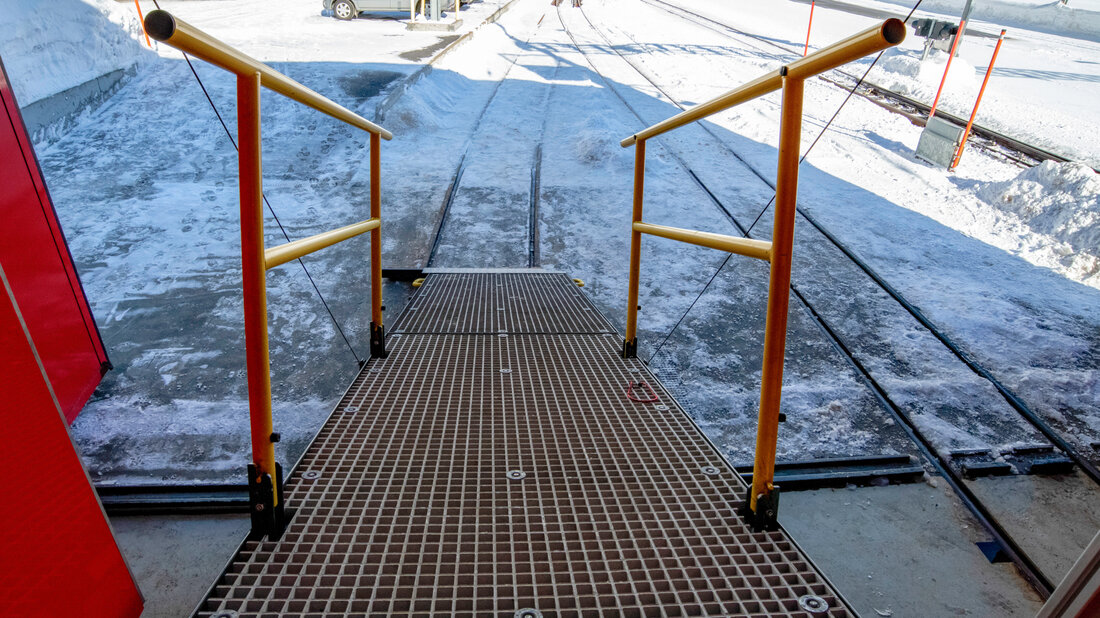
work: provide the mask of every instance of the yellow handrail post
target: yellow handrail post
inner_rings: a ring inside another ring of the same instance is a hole
[[[761,391],[752,487],[749,498],[749,509],[755,524],[762,528],[775,527],[778,504],[778,495],[773,484],[785,351],[797,193],[804,81],[784,76],[775,205],[770,267],[769,292],[766,320]]]
[[[267,534],[275,538],[282,534],[284,510],[280,499],[281,483],[281,470],[275,460],[272,409],[266,295],[266,270],[264,254],[262,168],[260,114],[261,75],[257,73],[238,75],[237,82],[242,268],[247,377],[253,463],[248,466],[249,494],[254,496],[251,514],[253,532]]]
[[[371,230],[371,274],[372,318],[370,329],[371,357],[383,358],[387,356],[384,334],[381,256],[382,249],[381,238],[381,226]],[[381,169],[380,156],[381,140],[379,135],[372,133],[370,137],[370,180],[371,184],[370,195],[370,218],[381,221]]]
[[[639,295],[640,263],[640,257],[642,233],[634,228],[634,224],[642,222],[643,211],[645,161],[645,139],[639,139],[635,145],[635,171],[634,178],[631,244],[629,263],[628,298],[625,335],[622,353],[623,358],[637,358],[637,337],[636,332]]]
[[[641,233],[645,233],[770,261],[769,293],[766,320],[762,380],[752,487],[745,505],[745,514],[756,529],[773,529],[778,525],[777,518],[779,493],[773,482],[781,398],[789,299],[804,86],[806,79],[867,55],[899,44],[905,37],[905,24],[899,19],[889,19],[755,79],[714,98],[648,127],[622,140],[621,147],[636,146],[634,202],[624,357],[635,357]],[[773,235],[770,243],[642,222],[642,189],[644,178],[644,144],[646,140],[781,88],[783,93]]]
[[[249,496],[253,537],[280,538],[287,523],[281,466],[275,461],[274,445],[280,436],[273,432],[266,296],[266,270],[366,232],[372,231],[372,338],[377,324],[377,341],[382,345],[380,205],[380,139],[393,139],[389,131],[355,113],[164,11],[158,9],[145,15],[144,28],[152,37],[237,75],[239,155],[242,240],[242,267],[248,391],[253,461],[248,466]],[[260,88],[266,88],[371,134],[371,219],[318,234],[265,250],[263,239],[263,201],[260,120]],[[376,355],[372,339],[372,355]]]

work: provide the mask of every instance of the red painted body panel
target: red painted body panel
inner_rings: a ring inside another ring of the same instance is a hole
[[[18,386],[20,407],[16,409],[5,404],[0,410],[0,421],[5,430],[4,448],[0,449],[0,469],[5,470],[4,503],[0,511],[0,616],[42,617],[120,617],[140,616],[144,602],[111,533],[110,526],[68,434],[67,424],[34,347],[0,265],[0,374],[7,384]]]
[[[0,259],[59,403],[69,423],[75,418],[98,384],[109,362],[81,285],[6,75],[0,62],[0,238]],[[4,389],[2,406],[23,406],[21,388]]]

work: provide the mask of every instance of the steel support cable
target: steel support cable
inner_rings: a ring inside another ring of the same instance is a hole
[[[296,258],[298,262],[341,337],[358,364],[362,365],[363,363],[327,302],[304,262],[301,258]],[[187,53],[181,52],[187,64],[235,150],[239,151],[238,145],[222,116],[191,61]],[[292,241],[270,203],[265,193],[261,193],[263,200],[268,210],[287,242]],[[158,0],[153,0],[154,5],[160,10]]]
[[[803,162],[835,120],[881,57],[885,53],[885,49],[877,55],[863,75],[851,88],[843,101],[806,150],[799,160],[799,166]],[[680,318],[662,340],[648,360],[647,364],[651,363],[661,349],[680,325],[699,299],[707,290],[728,262],[731,255],[730,253],[721,263],[708,281]],[[774,193],[769,200],[748,228],[743,231],[743,236],[748,237],[754,227],[775,201]],[[917,1],[904,20],[906,24],[924,0]],[[771,189],[775,190],[775,185],[762,177],[761,178]],[[816,223],[811,220],[811,224],[816,228],[821,229]],[[692,173],[697,183],[701,184],[698,178]]]
[[[876,397],[901,425],[927,460],[952,488],[979,522],[989,533],[1019,569],[1021,573],[1044,598],[1048,597],[1054,587],[1038,567],[1017,544],[950,466],[949,462],[936,451],[931,443],[920,432],[913,421],[889,396],[885,390],[812,306],[799,289],[792,284],[791,289],[796,298],[806,307],[815,323],[825,332],[867,383]],[[747,236],[747,232],[710,190],[686,164],[683,160],[674,154],[676,158],[708,196],[730,219],[737,228]],[[669,334],[673,333],[733,254],[729,254]],[[617,93],[623,103],[641,119],[629,104]],[[919,5],[919,0],[910,13],[910,17]]]
[[[798,213],[854,263],[975,374],[989,382],[1004,400],[1048,440],[1070,457],[1091,480],[1100,485],[1100,469],[1058,433],[1017,395],[957,344],[915,306],[813,217],[799,207]],[[862,84],[881,56],[881,51],[869,67],[850,89],[845,99],[799,160],[801,164],[856,91]],[[657,347],[647,362],[651,362],[683,321],[699,299],[698,295],[685,312]],[[747,238],[749,233],[774,202],[774,195],[747,230],[741,230]],[[699,297],[705,292],[728,261],[728,255],[701,291]],[[918,1],[904,19],[907,23],[922,2]],[[774,190],[774,185],[765,179],[750,166],[751,170]],[[699,178],[689,171],[700,186],[710,194]],[[711,195],[712,200],[726,211],[715,196]],[[753,35],[734,30],[740,34],[751,37]]]

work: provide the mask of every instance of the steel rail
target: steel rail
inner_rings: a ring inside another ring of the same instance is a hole
[[[1012,390],[1006,386],[987,369],[933,322],[898,290],[890,284],[868,264],[801,207],[797,207],[797,212],[812,226],[859,268],[938,340],[959,360],[978,376],[988,381],[1009,405],[1047,439],[1065,453],[1091,480],[1100,485],[1100,468],[1064,438]],[[703,129],[768,186],[774,190],[776,186],[704,125]],[[654,82],[652,78],[631,63],[624,55],[614,48],[607,38],[603,37],[610,47],[629,65],[676,106],[683,108],[670,94]],[[897,94],[900,99],[915,106],[923,104]],[[944,112],[937,111],[939,116],[955,118]],[[1052,159],[1059,156],[1052,153],[1042,151]],[[666,4],[662,0],[644,0]],[[837,70],[843,74],[856,79],[847,73]],[[925,112],[931,108],[924,105]],[[599,30],[589,21],[594,30]]]
[[[768,241],[679,228],[642,222],[634,222],[632,227],[635,231],[655,236],[678,241],[771,262],[772,243]]]
[[[278,539],[285,528],[289,515],[282,494],[282,469],[275,459],[275,445],[280,439],[273,426],[266,273],[268,269],[367,231],[371,231],[371,305],[370,340],[372,357],[386,357],[382,304],[381,247],[381,181],[380,144],[382,138],[391,139],[392,133],[164,11],[158,9],[145,16],[145,30],[156,39],[210,63],[237,75],[237,100],[243,305],[252,461],[248,466],[249,493],[253,536]],[[370,134],[370,220],[266,250],[264,246],[263,209],[264,205],[260,106],[261,92],[264,87]]]
[[[495,87],[482,108],[463,147],[463,152],[456,167],[455,172],[443,200],[440,218],[435,230],[424,269],[432,267],[437,253],[451,208],[458,193],[465,170],[467,157],[471,145],[491,105],[497,97],[502,85],[518,62],[520,55],[516,54]],[[536,196],[531,196],[529,204],[528,227],[536,231],[528,243],[528,261],[532,266],[537,261],[538,255],[537,240],[537,216],[538,200]],[[541,167],[541,145],[536,148],[532,172],[531,191],[538,190]],[[534,31],[541,27],[541,18]],[[528,44],[533,34],[524,43],[524,47]],[[542,126],[542,132],[545,132],[545,121]],[[549,87],[554,88],[552,81]]]
[[[535,149],[534,162],[531,171],[531,177],[528,230],[528,268],[537,268],[540,263],[540,241],[539,218],[541,182],[542,148],[541,142]]]
[[[641,236],[643,232],[694,244],[727,249],[732,253],[767,259],[770,263],[753,481],[746,512],[757,529],[774,527],[777,521],[778,492],[773,482],[785,356],[795,221],[797,214],[797,192],[805,80],[836,67],[899,44],[905,39],[906,30],[902,20],[889,19],[759,77],[721,95],[648,127],[621,141],[623,147],[635,146],[635,173],[627,303],[627,322],[622,351],[623,358],[637,356],[637,303],[640,272]],[[646,224],[642,222],[646,140],[708,117],[714,114],[780,89],[782,94],[773,230],[770,244],[736,243],[716,235]],[[590,26],[598,31],[585,14]]]
[[[1038,146],[1033,145],[990,128],[975,123],[971,131],[972,135],[977,136],[1040,162],[1047,160],[1059,162],[1068,162],[1073,160]],[[755,40],[790,54],[797,54],[797,51],[763,37],[739,29],[719,21],[663,0],[641,0],[687,21],[692,22],[684,14],[720,27],[710,29],[728,38],[734,39],[730,32]],[[909,106],[926,115],[932,109],[929,105],[878,85],[865,79],[860,89],[855,94],[877,103],[880,98],[889,100]],[[998,154],[1027,167],[1033,167],[1034,163],[1018,159],[1004,154],[984,144],[978,146]],[[937,108],[937,115],[957,124],[964,125],[966,120]],[[832,69],[855,83],[860,78],[840,68]],[[905,116],[916,123],[924,120],[912,118],[902,110],[890,107],[885,108]],[[843,87],[840,83],[822,74],[819,78],[838,87]],[[1100,173],[1100,168],[1092,167],[1095,172]]]
[[[890,19],[817,51],[707,101],[648,127],[621,141],[621,146],[627,147],[640,140],[648,139],[780,89],[783,85],[783,78],[790,80],[803,80],[899,43],[905,38],[905,25],[900,19]]]
[[[1017,567],[1021,574],[1045,600],[1053,590],[1053,586],[1036,564],[1012,538],[989,510],[965,484],[961,477],[944,457],[940,456],[926,436],[922,434],[910,416],[902,410],[853,353],[827,321],[817,312],[793,282],[791,291],[829,340],[857,372],[883,407],[899,424],[927,462],[941,475],[978,522],[1004,550],[1006,555]],[[669,151],[673,158],[693,179],[720,211],[747,237],[748,232],[732,213],[698,177],[677,153]],[[620,100],[642,123],[646,122],[615,88],[610,88]],[[630,62],[621,58],[630,66],[640,73],[646,80],[651,81]],[[605,82],[609,82],[589,60],[593,69]],[[611,45],[604,35],[589,21],[590,26]],[[577,45],[582,54],[588,55]]]

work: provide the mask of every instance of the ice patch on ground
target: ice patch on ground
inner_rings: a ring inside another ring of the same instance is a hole
[[[121,484],[157,482],[242,482],[250,442],[248,403],[242,400],[208,401],[180,398],[167,403],[152,402],[139,395],[100,399],[90,402],[74,424],[77,445],[95,481]],[[300,402],[273,402],[273,417],[284,439],[276,449],[277,458],[287,469],[301,456],[314,433],[328,415],[337,400],[310,400]],[[81,431],[84,426],[94,426],[96,431]]]

